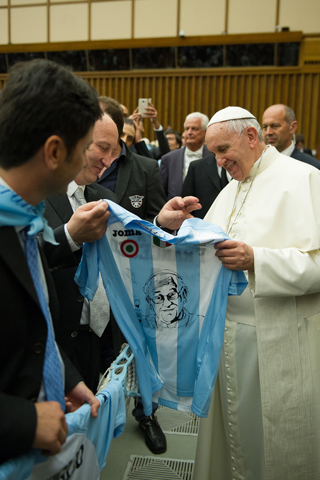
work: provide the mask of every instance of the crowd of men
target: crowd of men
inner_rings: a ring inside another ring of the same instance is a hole
[[[159,145],[148,145],[143,139],[143,122],[137,108],[130,116],[125,106],[110,97],[100,97],[89,84],[63,67],[47,60],[35,60],[14,66],[0,95],[0,254],[2,316],[0,392],[0,463],[26,452],[33,446],[53,455],[58,453],[66,439],[67,429],[64,414],[77,408],[85,402],[90,404],[92,415],[97,416],[99,403],[95,396],[100,374],[116,356],[124,339],[113,316],[101,280],[93,302],[84,299],[74,281],[84,243],[99,240],[105,234],[109,216],[107,199],[171,232],[180,228],[183,220],[193,215],[221,226],[231,239],[216,245],[216,255],[226,268],[246,271],[249,283],[242,297],[229,297],[226,319],[225,338],[219,374],[209,417],[201,422],[194,478],[226,480],[237,478],[264,480],[315,479],[320,477],[320,408],[317,399],[320,392],[319,369],[320,295],[319,222],[320,162],[296,145],[294,139],[298,126],[293,110],[284,104],[272,105],[264,111],[261,128],[253,114],[239,107],[228,107],[216,113],[211,119],[201,112],[191,112],[185,119],[183,136],[171,128],[163,130],[155,106],[150,102],[145,114],[153,126]],[[152,453],[164,453],[167,448],[166,439],[156,418],[157,404],[153,404],[153,414],[145,417],[141,401],[137,401],[133,413]]]

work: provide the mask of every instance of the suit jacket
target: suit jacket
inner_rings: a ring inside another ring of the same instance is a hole
[[[47,332],[46,320],[43,315],[24,254],[14,227],[0,227],[0,270],[1,280],[0,299],[2,311],[1,316],[0,357],[0,410],[1,414],[0,429],[0,463],[12,457],[22,454],[30,448],[34,439],[37,419],[34,403],[38,397],[42,381],[42,375]],[[58,317],[58,304],[52,279],[46,262],[40,250],[49,296],[49,305],[53,321]],[[65,391],[68,392],[82,379],[61,349],[61,353],[65,366]]]
[[[202,204],[202,208],[191,213],[196,217],[203,218],[222,189],[227,184],[227,180],[224,185],[223,182],[219,175],[215,156],[211,154],[207,157],[191,162],[182,189],[182,197],[191,195],[198,197],[201,204]]]
[[[309,164],[313,166],[318,169],[320,169],[320,161],[319,161],[310,155],[301,152],[295,147],[291,155],[291,157],[301,161]]]
[[[311,156],[313,156],[312,154],[312,150],[309,148],[304,148],[303,146],[303,152],[301,153],[305,153]]]
[[[184,156],[186,147],[182,147],[182,148],[172,151],[162,157],[160,167],[160,174],[162,178],[163,186],[168,199],[169,200],[176,196],[181,196],[183,183],[183,176]],[[210,153],[205,144],[203,150],[203,157],[206,157],[210,155]]]
[[[73,214],[73,211],[67,195],[56,195],[46,198],[46,204],[45,217],[47,218],[49,225],[53,228],[55,237],[59,245],[55,246],[44,242],[43,249],[49,265],[56,288],[60,307],[60,313],[59,318],[55,326],[58,340],[67,354],[71,356],[74,348],[80,326],[80,321],[84,299],[80,293],[78,285],[74,282],[74,277],[82,255],[82,249],[72,252],[65,234],[64,224],[68,222]],[[103,198],[117,202],[116,196],[110,191],[101,186],[94,183],[85,188],[85,197],[88,202],[99,200]]]
[[[126,155],[121,157],[119,160],[118,172],[115,193],[119,203],[122,207],[144,219],[148,220],[152,222],[154,218],[159,212],[167,200],[162,187],[158,164],[157,162],[149,158],[141,156],[132,152],[126,147]],[[106,176],[102,175],[97,181],[100,185],[104,185]]]
[[[152,158],[158,160],[164,155],[170,152],[170,148],[165,133],[164,135],[164,130],[155,131],[159,145],[158,147],[154,145],[149,145],[150,148],[147,147],[144,141],[139,142],[133,145],[130,148],[131,151],[140,155]]]

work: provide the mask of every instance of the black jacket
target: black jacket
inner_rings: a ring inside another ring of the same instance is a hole
[[[12,457],[23,454],[31,447],[35,434],[37,418],[34,404],[37,400],[40,391],[47,333],[46,321],[43,315],[24,254],[14,227],[0,227],[0,264],[1,286],[0,292],[1,316],[0,357],[0,463]],[[58,319],[58,303],[52,279],[45,259],[42,254],[42,260],[49,296],[49,305],[53,323]],[[67,393],[82,379],[62,350],[60,350],[65,366],[65,389]]]
[[[310,155],[301,152],[295,147],[291,155],[291,157],[301,161],[309,164],[313,166],[318,169],[320,169],[320,161],[319,161]]]
[[[116,196],[120,205],[127,210],[137,215],[141,218],[152,222],[154,218],[159,212],[167,200],[163,189],[159,171],[158,163],[152,159],[138,155],[132,152],[126,147],[126,155],[119,158],[118,172],[115,191]],[[96,182],[103,186],[105,183],[105,175],[103,175]]]
[[[227,184],[227,180],[223,181],[219,176],[215,156],[211,154],[210,155],[202,159],[191,162],[182,189],[182,197],[191,195],[199,198],[202,208],[191,213],[196,217],[203,218],[222,189]],[[224,175],[222,178],[226,178]]]

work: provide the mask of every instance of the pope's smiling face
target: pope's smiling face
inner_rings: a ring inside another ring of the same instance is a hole
[[[226,122],[209,125],[206,135],[206,144],[209,150],[216,155],[217,163],[220,166],[226,169],[235,180],[242,181],[247,177],[256,159],[250,146],[251,141],[250,134],[252,127],[248,127],[244,133],[244,135],[239,136],[237,132],[228,132]]]

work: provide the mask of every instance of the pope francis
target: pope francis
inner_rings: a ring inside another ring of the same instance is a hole
[[[226,169],[234,179],[221,192],[206,215],[205,220],[220,225],[231,238],[218,244],[216,254],[226,268],[245,271],[249,284],[241,297],[228,297],[224,342],[218,377],[208,418],[201,421],[193,480],[315,480],[320,478],[320,245],[320,172],[316,168],[282,155],[273,147],[264,145],[260,125],[251,113],[239,107],[228,107],[214,114],[208,125],[205,144],[216,156],[218,165]],[[175,198],[167,203],[158,216],[157,222],[165,228],[177,229],[192,210],[200,208],[195,197]]]

